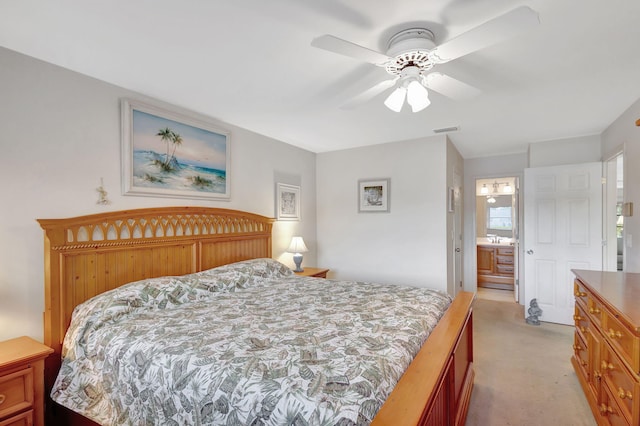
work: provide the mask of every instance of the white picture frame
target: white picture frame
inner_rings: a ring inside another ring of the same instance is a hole
[[[362,179],[358,180],[358,213],[384,212],[390,212],[390,178],[381,178],[379,179]]]
[[[301,217],[300,210],[300,201],[301,193],[300,186],[281,183],[276,183],[276,218],[279,220],[299,221]]]
[[[123,195],[219,200],[228,201],[230,197],[230,170],[231,146],[230,133],[214,124],[195,117],[191,113],[177,109],[169,110],[156,104],[130,99],[121,99],[122,124],[121,151],[122,191]]]
[[[455,208],[455,192],[454,188],[450,187],[448,189],[447,198],[448,212],[454,212]]]

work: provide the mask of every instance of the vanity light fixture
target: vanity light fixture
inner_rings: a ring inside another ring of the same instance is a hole
[[[480,194],[485,195],[489,193],[489,190],[486,186],[486,184],[483,184],[482,188],[480,190]]]
[[[508,181],[507,183],[506,181],[504,188],[503,189],[504,194],[505,193],[510,193],[512,192],[512,188]]]

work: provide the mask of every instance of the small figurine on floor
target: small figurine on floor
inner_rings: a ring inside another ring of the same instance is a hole
[[[533,299],[532,299],[530,303],[530,307],[528,309],[529,316],[525,319],[528,324],[535,325],[540,325],[540,321],[539,321],[538,317],[542,315],[542,309],[538,306],[537,299],[535,298]]]

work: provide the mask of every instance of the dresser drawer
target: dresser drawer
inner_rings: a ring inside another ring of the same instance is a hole
[[[598,408],[601,415],[608,425],[615,426],[629,426],[630,423],[627,420],[616,403],[614,398],[611,394],[608,388],[605,386],[603,390],[600,403]]]
[[[632,334],[629,329],[622,325],[618,319],[605,310],[602,316],[603,318],[602,329],[606,339],[616,350],[627,364],[636,374],[640,374],[640,357],[637,356],[640,344],[640,338]]]
[[[499,255],[496,258],[497,264],[512,265],[514,264],[514,260],[513,256],[509,256]]]
[[[589,294],[584,286],[580,281],[576,279],[574,282],[574,294],[576,301],[581,302],[584,306],[588,306],[588,296]]]
[[[574,308],[574,316],[573,318],[575,323],[576,329],[580,331],[585,339],[586,337],[586,333],[589,326],[589,321],[588,317],[579,304],[576,304]]]
[[[0,426],[33,426],[33,410],[30,410],[19,414],[0,422]]]
[[[33,376],[33,372],[31,368],[26,368],[0,376],[0,418],[4,418],[27,408],[31,408],[33,403],[33,394],[34,396],[33,385],[34,381]]]
[[[621,410],[629,420],[632,418],[634,399],[639,398],[638,390],[639,384],[635,382],[632,375],[626,368],[620,359],[611,349],[608,344],[604,344],[602,348],[601,374],[604,380],[605,386],[609,388],[612,398],[615,399]]]
[[[589,355],[587,346],[585,342],[580,334],[576,332],[574,335],[574,346],[573,344],[574,353],[582,372],[584,377],[588,380],[589,376],[589,364],[588,366]]]

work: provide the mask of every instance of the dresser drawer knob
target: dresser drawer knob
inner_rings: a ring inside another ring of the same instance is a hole
[[[611,363],[610,363],[605,360],[603,360],[601,364],[602,370],[604,370],[606,372],[608,370],[614,370],[615,368],[615,366]]]
[[[600,411],[602,415],[606,415],[611,414],[614,412],[612,407],[607,405],[604,403],[603,402],[600,406]]]
[[[574,293],[575,296],[578,297],[586,297],[587,295],[587,293],[586,292],[582,292],[578,290],[577,289]]]
[[[579,315],[574,315],[573,317],[574,321],[580,321],[584,319],[584,318]]]
[[[4,402],[6,398],[6,396],[4,394],[0,394],[0,404],[4,403]]]
[[[574,351],[578,352],[579,351],[583,350],[583,348],[578,345],[575,345],[574,343],[573,347]]]
[[[625,391],[621,386],[618,390],[618,395],[620,399],[624,399],[626,398],[630,400],[633,400],[631,391]]]
[[[614,331],[613,329],[609,329],[609,331],[608,333],[611,338],[618,338],[618,339],[622,337],[622,333],[619,331]]]
[[[600,314],[601,312],[601,310],[597,308],[592,307],[588,309],[591,314]]]

